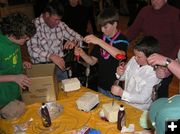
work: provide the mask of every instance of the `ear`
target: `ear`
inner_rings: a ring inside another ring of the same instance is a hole
[[[47,19],[50,15],[50,13],[49,12],[45,12],[45,16]]]
[[[116,22],[114,22],[113,25],[116,29],[118,25],[118,23]]]
[[[10,35],[7,37],[11,40],[13,40],[17,38],[15,36],[11,34],[12,35]]]

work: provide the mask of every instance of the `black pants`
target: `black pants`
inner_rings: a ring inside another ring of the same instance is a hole
[[[161,85],[158,89],[158,98],[168,97],[169,93],[168,95],[169,86],[172,81],[173,77],[173,75],[168,76],[170,77],[165,78],[161,81]]]

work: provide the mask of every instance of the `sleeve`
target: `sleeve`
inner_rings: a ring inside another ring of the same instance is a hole
[[[144,73],[138,76],[134,77],[135,84],[134,85],[132,88],[134,88],[130,91],[132,91],[132,92],[124,91],[122,97],[122,99],[127,101],[133,103],[143,104],[148,101],[151,96],[152,92],[153,86],[159,82],[161,81],[156,77],[155,73],[150,72],[148,73]],[[133,92],[132,90],[136,90],[134,91]]]
[[[39,33],[37,33],[27,42],[28,50],[29,54],[31,58],[31,61],[34,62],[33,58],[34,59],[37,59],[41,57],[46,58],[44,59],[49,59],[49,56],[52,54],[48,52],[43,50],[43,46],[42,45],[44,44],[39,43],[37,34]]]
[[[91,56],[96,57],[98,59],[99,59],[100,53],[100,47],[97,45],[95,45],[91,53]]]
[[[122,35],[121,34],[121,38],[117,41],[119,41],[119,44],[117,46],[118,49],[124,51],[126,54],[126,60],[127,58],[127,53],[129,42],[126,36]]]
[[[141,27],[143,24],[143,18],[146,17],[145,14],[145,9],[147,7],[142,8],[144,9],[141,9],[132,25],[128,28],[126,35],[129,41],[131,41],[136,38],[136,37],[141,31]]]
[[[62,32],[63,30],[63,35],[66,40],[75,41],[77,41],[80,42],[78,41],[82,42],[83,38],[83,37],[72,29],[67,26],[64,22],[61,22],[63,28]]]
[[[173,45],[176,47],[172,49],[176,51],[173,53],[177,54],[180,47],[180,29],[179,31],[180,27],[180,10],[178,10],[178,15],[174,16],[173,21],[174,19],[173,23],[174,22],[172,25],[173,29],[172,28],[173,34],[174,39],[173,39],[176,45]]]

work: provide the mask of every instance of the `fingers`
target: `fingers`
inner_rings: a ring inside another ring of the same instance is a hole
[[[19,84],[21,88],[25,89],[25,88],[30,86],[31,85],[31,81],[27,76],[23,76],[22,79],[21,79]]]
[[[112,85],[111,89],[111,93],[114,95],[119,95],[120,88],[118,88],[120,87],[116,85]]]
[[[73,49],[76,45],[76,43],[75,42],[67,41],[64,45],[64,49]]]
[[[63,58],[60,58],[58,62],[57,61],[57,65],[61,70],[65,70],[65,62]]]

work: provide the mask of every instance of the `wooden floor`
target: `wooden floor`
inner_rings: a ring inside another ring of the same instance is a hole
[[[179,80],[175,77],[174,76],[173,80],[170,85],[169,90],[169,97],[170,97],[178,93],[179,91]],[[120,16],[120,27],[123,33],[124,32],[125,32],[127,28],[128,17],[126,16]],[[130,58],[133,54],[133,48],[132,50],[134,43],[135,42],[131,42],[130,46],[129,44],[128,54],[128,58]]]

